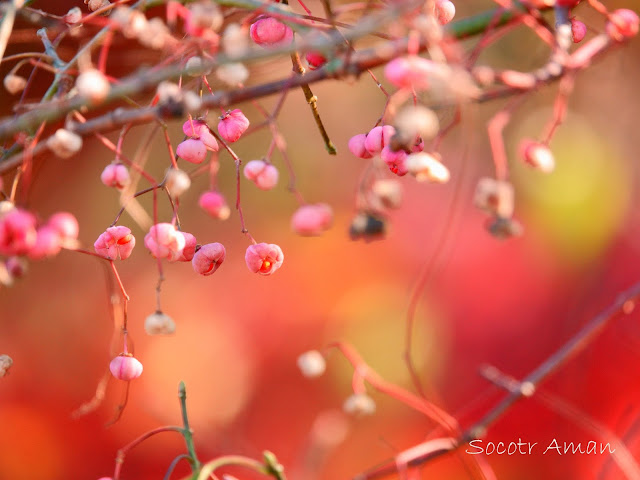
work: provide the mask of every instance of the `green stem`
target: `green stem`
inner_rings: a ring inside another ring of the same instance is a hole
[[[179,396],[182,416],[183,424],[183,428],[181,432],[184,437],[187,449],[192,465],[194,475],[200,471],[201,464],[197,457],[193,440],[192,432],[190,428],[186,405],[186,388],[184,383],[182,380],[179,385]]]

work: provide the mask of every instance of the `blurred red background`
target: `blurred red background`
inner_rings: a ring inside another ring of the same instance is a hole
[[[525,104],[505,133],[517,195],[516,217],[525,225],[525,236],[502,242],[491,237],[484,229],[485,216],[471,206],[475,182],[493,171],[484,128],[487,120],[504,102],[465,109],[463,124],[446,140],[442,152],[454,180],[444,186],[419,184],[405,177],[403,207],[390,217],[390,232],[384,240],[368,243],[347,238],[358,179],[366,162],[350,155],[345,145],[350,136],[370,130],[386,100],[369,78],[314,86],[321,113],[339,153],[336,158],[326,155],[301,92],[291,91],[279,121],[305,199],[330,203],[336,215],[333,229],[320,238],[297,238],[288,223],[297,203],[287,191],[284,165],[275,157],[283,178],[276,190],[264,193],[245,181],[242,186],[242,203],[248,228],[258,241],[280,244],[286,262],[274,277],[262,278],[249,273],[242,258],[248,244],[235,213],[225,222],[213,222],[197,205],[198,196],[208,185],[201,176],[181,200],[181,224],[202,243],[217,241],[227,246],[227,260],[215,275],[201,278],[186,264],[166,264],[162,308],[179,325],[174,337],[146,337],[142,322],[155,308],[156,265],[142,244],[144,234],[125,213],[120,223],[132,228],[138,242],[132,258],[117,265],[130,297],[130,331],[145,373],[132,383],[127,406],[119,423],[106,428],[124,394],[122,382],[110,381],[104,403],[92,414],[73,420],[70,413],[91,397],[114,352],[110,348],[113,330],[102,263],[71,251],[31,265],[27,277],[11,288],[0,289],[0,353],[8,353],[15,362],[10,374],[0,380],[0,480],[89,479],[112,475],[116,451],[150,428],[181,422],[176,390],[181,379],[186,382],[191,421],[200,460],[231,453],[259,457],[266,448],[276,453],[293,479],[346,479],[422,441],[434,425],[395,400],[370,392],[378,406],[375,416],[351,420],[336,413],[350,392],[351,369],[344,360],[332,354],[325,377],[305,380],[295,366],[298,354],[338,339],[353,343],[369,364],[388,380],[412,388],[403,358],[406,309],[422,265],[437,256],[435,275],[420,298],[413,344],[421,379],[438,397],[437,402],[468,427],[504,394],[477,375],[480,365],[490,364],[521,379],[621,292],[640,278],[637,153],[640,149],[637,131],[640,41],[615,51],[579,77],[567,120],[552,144],[558,170],[548,177],[519,164],[515,154],[519,138],[537,136],[550,114],[555,87],[543,89]],[[567,401],[623,439],[633,456],[640,458],[637,426],[640,396],[640,330],[635,313],[609,326],[592,345],[544,383],[541,390]],[[101,185],[98,175],[113,156],[98,143],[89,140],[81,153],[69,160],[43,156],[26,203],[43,218],[59,210],[71,211],[80,220],[82,244],[89,246],[112,221],[119,207],[117,193]],[[603,440],[534,398],[520,401],[490,429],[485,441],[551,442]],[[624,478],[606,455],[544,455],[542,446],[532,455],[493,455],[487,459],[499,478],[538,479]],[[161,479],[173,458],[185,450],[180,436],[167,432],[151,439],[126,456],[122,479]],[[546,53],[525,30],[518,29],[481,56],[484,63],[525,70],[543,63]],[[423,468],[423,478],[461,479],[469,476],[457,458],[450,455]],[[347,428],[344,440],[318,455],[318,419]],[[245,161],[261,157],[269,146],[269,136],[264,131],[238,143],[237,151]],[[222,154],[220,188],[230,201],[235,197],[233,162]],[[151,152],[149,168],[158,177],[168,164],[165,145],[159,138]],[[252,82],[285,76],[288,66],[284,63],[254,68]],[[124,71],[136,64],[135,52],[121,53],[114,45],[114,64]],[[146,130],[139,126],[125,141],[125,152],[133,154]],[[460,17],[492,3],[458,1]],[[588,25],[596,31],[602,23],[582,7]],[[171,125],[174,145],[181,140],[180,124]],[[253,122],[260,116],[247,104],[241,107]],[[65,12],[73,2],[56,2],[55,8]],[[3,91],[3,115],[10,102]],[[175,478],[189,472],[181,465]],[[159,215],[170,218],[166,204]],[[43,89],[50,79],[40,75]],[[609,6],[629,6],[621,0]]]

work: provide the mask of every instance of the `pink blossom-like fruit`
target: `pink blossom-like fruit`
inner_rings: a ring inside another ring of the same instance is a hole
[[[307,236],[315,236],[321,234],[331,226],[333,218],[333,213],[330,206],[324,203],[304,205],[297,209],[292,217],[291,224],[293,231],[300,235]]]
[[[28,253],[37,241],[36,222],[35,216],[29,212],[18,208],[13,208],[4,215],[0,220],[0,254],[8,256],[15,255],[23,255]]]
[[[255,43],[262,46],[284,46],[290,44],[293,39],[293,31],[286,25],[274,18],[270,17],[266,17],[258,20],[251,25],[250,30],[250,36]]]
[[[114,226],[106,229],[98,238],[94,244],[94,248],[97,254],[109,259],[115,260],[119,258],[125,260],[130,256],[135,245],[135,238],[131,233],[129,228],[122,226]]]
[[[538,169],[545,173],[551,173],[555,167],[555,161],[552,153],[547,145],[528,139],[524,139],[520,145],[520,151],[521,155],[525,161],[527,163],[533,167]]]
[[[123,353],[111,360],[109,367],[113,376],[117,379],[125,381],[129,381],[139,377],[142,373],[143,369],[143,365],[135,358],[129,354],[125,354]]]
[[[306,53],[305,57],[308,63],[311,70],[314,70],[323,66],[327,61],[326,57],[319,52],[315,51],[311,51]]]
[[[352,154],[359,158],[367,159],[372,157],[372,154],[366,149],[365,144],[367,136],[366,134],[359,134],[352,137],[351,138],[348,143],[348,147]]]
[[[78,238],[79,230],[79,225],[74,215],[67,212],[57,212],[48,219],[47,224],[51,227],[55,229],[63,241],[70,240],[75,240]]]
[[[395,86],[399,88],[403,88],[421,90],[427,89],[429,85],[429,77],[436,69],[432,61],[422,57],[413,55],[397,58],[388,63],[384,70],[385,77]]]
[[[272,274],[280,268],[283,262],[284,258],[283,252],[279,246],[274,244],[260,243],[248,247],[245,254],[245,259],[248,269],[254,273],[258,273],[261,275],[267,276]]]
[[[152,226],[149,231],[145,236],[144,243],[151,253],[155,258],[166,259],[170,261],[175,261],[179,259],[186,244],[186,240],[184,235],[176,230],[175,226],[169,223],[159,223]]]
[[[587,31],[586,25],[582,22],[573,18],[570,20],[571,26],[572,38],[574,43],[578,43],[582,41],[586,35]]]
[[[36,241],[28,253],[29,258],[36,260],[48,257],[54,256],[59,253],[62,248],[60,238],[57,231],[52,227],[48,225],[43,225],[37,229],[37,236]]]
[[[369,153],[374,154],[381,152],[384,147],[388,145],[396,131],[392,125],[376,126],[367,134],[364,145]]]
[[[386,163],[389,168],[391,172],[399,176],[403,176],[408,173],[408,169],[406,163],[407,157],[407,153],[402,150],[395,151],[391,151],[389,147],[387,146],[382,149],[380,155],[382,160]]]
[[[230,215],[230,210],[224,197],[220,192],[211,190],[203,193],[199,199],[199,206],[212,217],[221,220],[226,220]]]
[[[124,189],[130,182],[129,170],[122,164],[118,162],[113,162],[105,167],[100,177],[103,184],[106,186],[119,189]]]
[[[638,34],[640,23],[639,17],[634,11],[627,9],[618,9],[610,13],[609,20],[606,25],[606,31],[610,38],[617,41],[622,41],[630,38]]]
[[[243,172],[245,177],[256,184],[261,190],[269,190],[275,187],[277,183],[279,175],[277,168],[273,165],[262,160],[252,160],[246,164]]]
[[[221,137],[226,141],[232,143],[237,141],[247,129],[250,123],[249,121],[239,108],[234,110],[225,112],[227,113],[221,117],[218,126],[218,130]]]
[[[178,234],[183,236],[185,240],[185,245],[180,256],[179,255],[178,261],[186,262],[191,261],[195,253],[197,242],[196,237],[190,233],[184,232],[178,232]]]
[[[208,150],[215,151],[219,151],[219,146],[216,139],[205,122],[201,120],[187,120],[183,125],[183,130],[184,134],[194,139],[199,139],[205,146]]]
[[[198,164],[202,163],[205,159],[207,151],[206,146],[202,140],[198,139],[186,139],[177,146],[176,152],[179,157],[191,163]]]
[[[192,264],[194,271],[202,275],[207,276],[213,274],[219,267],[225,258],[226,252],[224,247],[221,243],[215,243],[205,244],[196,252],[192,260]]]
[[[435,14],[439,24],[444,25],[448,24],[454,17],[456,12],[455,5],[449,0],[436,0],[435,10]]]

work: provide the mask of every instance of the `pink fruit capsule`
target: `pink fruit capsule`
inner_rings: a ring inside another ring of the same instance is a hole
[[[392,125],[376,126],[366,135],[365,144],[364,142],[365,147],[369,153],[374,154],[379,153],[384,147],[388,145],[396,131]]]
[[[190,233],[184,232],[177,232],[178,234],[183,236],[185,241],[185,245],[180,256],[178,257],[178,261],[186,262],[191,261],[194,256],[196,248],[197,242],[196,237]]]
[[[184,134],[194,139],[198,139],[203,142],[205,146],[208,150],[215,151],[219,151],[219,146],[216,139],[205,122],[200,120],[187,120],[183,125],[183,130]]]
[[[37,237],[35,243],[28,253],[29,258],[36,260],[48,257],[54,256],[59,253],[62,247],[58,233],[55,229],[47,225],[43,225],[37,229]]]
[[[200,196],[199,201],[199,206],[212,217],[221,220],[226,220],[230,215],[230,210],[224,197],[222,194],[216,191],[207,191]]]
[[[249,121],[239,108],[234,110],[225,112],[227,113],[221,117],[218,126],[218,130],[221,137],[226,141],[232,143],[237,141],[247,129],[250,123]]]
[[[176,152],[179,157],[191,163],[198,164],[202,163],[205,159],[207,151],[206,146],[202,140],[198,139],[187,139],[180,143],[176,148]]]
[[[129,381],[139,377],[142,373],[143,369],[143,365],[135,358],[129,354],[122,353],[110,361],[110,370],[113,376],[117,379],[125,381]]]
[[[283,262],[284,258],[283,252],[279,246],[274,244],[260,243],[248,247],[245,254],[245,259],[247,266],[252,273],[257,273],[264,276],[268,276],[274,273],[280,268]]]
[[[215,243],[205,244],[196,252],[192,260],[193,270],[202,275],[207,276],[213,274],[219,267],[225,258],[226,252],[224,247],[221,243]]]
[[[104,185],[112,188],[123,189],[130,184],[130,177],[128,169],[125,166],[118,162],[114,162],[106,166],[101,175],[101,180]]]
[[[184,235],[176,230],[175,226],[169,223],[159,223],[152,226],[149,231],[145,236],[144,243],[151,253],[155,258],[166,259],[170,261],[177,261],[181,256],[186,244],[186,240]]]
[[[403,176],[408,173],[408,169],[406,164],[407,158],[407,153],[402,150],[396,151],[391,151],[389,147],[385,146],[382,150],[380,154],[382,160],[386,163],[389,168],[391,172],[399,176]]]
[[[279,176],[277,168],[271,164],[269,164],[262,160],[252,160],[246,164],[243,172],[246,178],[256,184],[261,190],[270,190],[276,186]]]
[[[321,234],[330,227],[333,219],[333,214],[330,206],[323,203],[305,205],[301,206],[294,214],[291,221],[291,226],[294,232],[300,235],[307,236],[316,236]]]
[[[262,46],[279,46],[289,44],[293,39],[293,31],[286,25],[272,17],[266,17],[258,20],[251,25],[250,30],[250,36],[255,43]]]
[[[112,260],[120,259],[125,260],[130,256],[135,245],[135,238],[131,233],[129,228],[122,226],[114,226],[106,229],[98,238],[94,244],[94,248],[97,254]]]
[[[397,58],[388,63],[384,70],[385,77],[395,86],[399,88],[403,88],[421,90],[427,89],[429,85],[429,77],[433,74],[436,69],[432,61],[422,57],[416,56],[407,56]]]
[[[372,154],[366,149],[365,144],[367,136],[366,134],[359,134],[352,137],[351,138],[348,143],[348,147],[352,154],[359,158],[367,159],[372,157]]]
[[[15,255],[23,255],[28,253],[37,241],[36,222],[35,216],[29,212],[18,208],[13,208],[0,219],[0,254],[8,256]]]

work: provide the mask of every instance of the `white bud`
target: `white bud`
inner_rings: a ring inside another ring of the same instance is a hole
[[[397,134],[404,138],[406,137],[408,141],[415,141],[416,137],[420,137],[424,140],[429,140],[435,137],[439,130],[439,121],[437,115],[431,110],[423,106],[409,106],[402,109],[396,116],[394,123]]]
[[[181,89],[179,85],[173,82],[163,81],[158,85],[157,90],[158,100],[160,104],[171,102],[180,102],[182,99],[182,93]]]
[[[216,71],[216,76],[223,82],[230,86],[236,86],[245,82],[249,76],[249,70],[241,63],[231,63],[220,66]]]
[[[185,65],[185,69],[190,76],[196,77],[202,75],[209,75],[211,72],[211,68],[205,68],[203,58],[198,56],[193,56],[188,59]]]
[[[202,109],[202,101],[200,97],[194,92],[189,90],[189,91],[184,92],[183,99],[183,103],[185,108],[188,113],[196,113]]]
[[[348,397],[343,404],[343,409],[346,413],[358,416],[371,415],[375,413],[376,407],[374,400],[365,393],[356,393]]]
[[[0,355],[0,377],[1,377],[5,376],[8,372],[9,368],[12,366],[13,362],[12,358],[5,354],[1,354],[3,355]]]
[[[98,104],[105,100],[110,90],[110,85],[104,74],[95,69],[89,69],[78,76],[76,80],[76,87],[80,96],[84,97],[94,104]]]
[[[237,58],[242,56],[249,50],[249,37],[247,29],[242,28],[240,24],[234,23],[230,23],[226,28],[222,36],[222,43],[223,49],[227,56],[231,58]]]
[[[402,200],[402,187],[399,181],[392,179],[379,179],[374,182],[372,186],[372,191],[378,200],[380,200],[384,207],[389,208],[399,208]]]
[[[449,170],[439,161],[432,155],[424,152],[410,154],[406,160],[406,166],[409,172],[419,181],[430,181],[438,183],[444,183],[448,182],[450,175]]]
[[[82,19],[82,12],[80,8],[78,7],[73,7],[65,14],[64,19],[65,23],[69,24],[70,25],[77,23]]]
[[[171,38],[169,30],[163,20],[159,17],[155,17],[147,21],[146,30],[138,36],[138,41],[144,46],[154,49],[159,50],[165,47],[167,41]]]
[[[308,378],[313,378],[321,376],[326,371],[326,363],[323,355],[319,352],[315,350],[311,350],[300,355],[297,360],[297,364],[303,375]]]
[[[13,202],[6,200],[2,200],[4,201],[0,201],[0,217],[16,208]]]
[[[84,0],[84,3],[88,5],[89,10],[93,12],[109,5],[112,3],[108,0]]]
[[[514,188],[509,182],[496,180],[496,179],[485,177],[480,179],[477,185],[474,196],[474,205],[489,214],[497,216],[501,218],[511,218],[514,210]]]
[[[46,144],[49,149],[60,158],[69,158],[80,150],[83,144],[82,137],[66,129],[58,129],[52,136],[47,139]]]
[[[165,181],[165,185],[170,195],[175,198],[179,197],[191,187],[191,180],[188,174],[182,170],[173,168],[169,168],[167,171]]]
[[[220,9],[214,2],[202,2],[200,3],[191,4],[189,7],[191,13],[190,20],[194,26],[204,29],[210,29],[214,31],[217,31],[223,26],[224,18]]]
[[[148,30],[148,23],[146,17],[141,11],[125,7],[117,7],[110,16],[110,20],[119,26],[124,36],[128,38],[137,38],[143,35]]]
[[[148,335],[170,335],[174,333],[176,329],[175,322],[167,315],[160,311],[158,311],[146,317],[144,325],[145,330]]]
[[[6,90],[12,95],[18,94],[23,91],[27,83],[26,79],[18,75],[13,74],[9,74],[4,77],[3,83]]]

